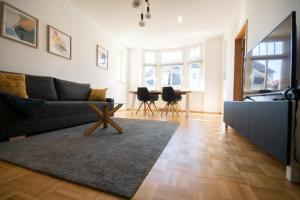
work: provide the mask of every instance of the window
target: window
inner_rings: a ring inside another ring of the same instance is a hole
[[[161,85],[162,87],[167,86],[171,86],[175,88],[176,89],[180,89],[182,86],[182,75],[183,55],[183,51],[181,50],[177,50],[175,51],[162,52],[161,55]]]
[[[279,90],[280,88],[280,83],[282,72],[283,65],[282,60],[278,59],[273,59],[275,60],[254,60],[253,65],[252,78],[253,76],[251,88],[253,90]]]
[[[189,64],[189,88],[195,90],[200,90],[204,88],[203,71],[201,64],[201,54],[200,47],[194,47],[190,48],[188,53],[189,57],[188,56]]]
[[[189,88],[192,89],[196,90],[203,89],[204,82],[203,78],[203,74],[201,64],[199,63],[192,63],[188,66],[190,67],[189,72]]]
[[[144,73],[145,79],[145,86],[149,88],[150,89],[155,89],[156,81],[156,67],[154,66],[145,66],[144,70],[145,72],[144,71],[145,75]]]
[[[195,60],[200,59],[200,47],[195,47],[197,48],[191,48],[189,51],[189,60]]]
[[[182,66],[180,65],[176,65],[172,66],[163,66],[161,69],[162,73],[161,74],[161,85],[164,86],[172,86],[176,89],[180,89],[181,88],[182,80]]]
[[[188,48],[183,48],[167,50],[143,50],[143,68],[142,81],[143,85],[150,89],[158,89],[165,86],[171,86],[175,89],[184,89],[199,90],[203,90],[204,86],[204,71],[202,63],[202,47],[203,46],[199,45]]]
[[[165,52],[161,53],[161,63],[164,64],[177,63],[181,63],[183,60],[183,55],[182,51],[173,51],[169,52]]]
[[[283,43],[282,41],[279,41],[275,42],[265,42],[261,43],[253,49],[253,56],[267,56],[282,55],[283,53]]]
[[[251,90],[256,91],[263,90],[267,90],[278,91],[282,88],[285,88],[286,81],[281,78],[284,74],[290,73],[289,68],[283,66],[287,65],[286,60],[284,53],[284,41],[266,41],[261,43],[254,48],[252,53],[253,57],[251,59],[252,65],[252,69],[249,73],[251,76]]]

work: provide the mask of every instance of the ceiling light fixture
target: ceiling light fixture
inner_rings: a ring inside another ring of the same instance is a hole
[[[178,23],[181,24],[183,23],[183,19],[182,16],[178,16],[177,19]]]
[[[141,0],[133,0],[132,4],[133,8],[137,8],[136,9],[140,7],[141,3]]]
[[[146,19],[150,19],[151,17],[150,8],[150,4],[149,0],[137,0],[133,0],[132,4],[133,8],[139,8],[141,5],[141,20],[139,22],[139,26],[144,27],[146,23],[145,24],[144,16],[145,16]],[[144,1],[145,1],[147,7],[147,11],[144,15]]]

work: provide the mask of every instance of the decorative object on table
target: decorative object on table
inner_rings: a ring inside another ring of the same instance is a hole
[[[71,60],[72,48],[72,40],[71,36],[49,25],[48,26],[48,52],[55,55]]]
[[[137,0],[133,0],[132,4],[133,8],[137,8],[136,9],[140,7],[141,5],[141,18],[139,22],[139,26],[144,27],[146,23],[145,24],[144,15],[146,19],[150,19],[151,18],[150,9],[150,4],[149,0]],[[145,15],[144,14],[144,1],[145,1],[147,7],[147,11]]]
[[[1,36],[8,39],[36,48],[38,48],[38,31],[39,23],[38,19],[13,6],[3,1],[1,3]]]
[[[100,110],[100,108],[94,104],[90,104],[91,109],[92,109],[96,112],[100,119],[89,128],[85,131],[85,135],[90,135],[99,127],[103,124],[104,129],[105,128],[108,128],[108,124],[109,124],[120,133],[124,132],[123,131],[123,129],[115,122],[111,119],[116,111],[117,111],[121,108],[123,104],[119,104],[110,111],[109,110],[109,104],[104,104],[102,110]]]
[[[124,134],[116,134],[114,130],[110,127],[106,129],[98,130],[96,134],[86,137],[81,135],[90,124],[78,126],[60,130],[53,131],[17,141],[0,143],[0,159],[33,170],[68,181],[118,195],[127,198],[131,198],[138,189],[150,171],[179,125],[178,123],[159,121],[124,119],[117,118],[114,120],[124,128]]]
[[[108,50],[105,49],[99,45],[97,45],[97,66],[105,69],[108,69]]]
[[[91,89],[89,97],[89,101],[105,101],[106,99],[107,88],[103,88],[105,89]]]

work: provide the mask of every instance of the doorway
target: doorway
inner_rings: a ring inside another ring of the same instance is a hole
[[[234,82],[233,95],[233,99],[234,101],[238,101],[242,99],[243,97],[243,76],[244,62],[244,58],[247,51],[247,34],[248,26],[248,22],[247,20],[244,26],[243,26],[235,38],[235,45],[234,64]]]

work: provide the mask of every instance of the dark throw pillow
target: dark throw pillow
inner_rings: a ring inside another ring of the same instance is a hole
[[[26,75],[26,88],[27,94],[29,98],[40,99],[42,99],[50,101],[55,101],[58,99],[54,83],[54,79],[52,77],[36,76],[30,75]]]
[[[54,81],[58,97],[58,100],[65,101],[87,101],[89,97],[90,91],[90,84],[85,84],[72,82],[59,79],[56,79],[55,77]]]

